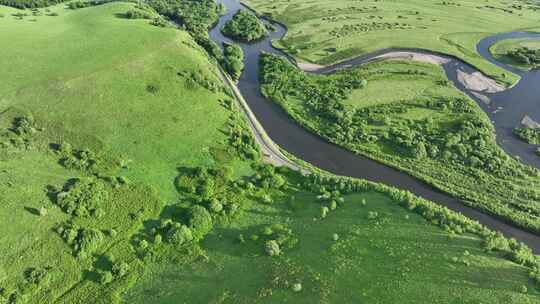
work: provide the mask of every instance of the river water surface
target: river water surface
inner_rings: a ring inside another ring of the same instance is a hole
[[[540,253],[540,236],[512,225],[499,218],[466,206],[459,200],[432,187],[408,174],[337,146],[310,132],[291,119],[279,106],[263,97],[260,91],[259,72],[259,57],[264,52],[285,56],[287,55],[271,46],[272,39],[281,39],[286,33],[286,28],[275,23],[277,30],[264,39],[254,43],[240,43],[245,55],[245,68],[238,83],[238,88],[251,109],[271,139],[282,148],[296,157],[334,174],[365,179],[409,191],[419,196],[445,206],[481,223],[490,229],[502,232],[505,236],[514,238],[527,244],[536,253]],[[526,33],[510,33],[492,36],[482,40],[478,45],[478,52],[490,61],[521,76],[522,80],[513,88],[500,93],[486,94],[492,101],[489,105],[479,100],[457,81],[458,70],[469,72],[477,71],[472,67],[456,58],[445,56],[451,59],[443,66],[449,79],[462,91],[476,100],[494,122],[499,143],[509,154],[519,156],[524,162],[540,168],[540,157],[534,155],[535,148],[515,139],[511,132],[519,123],[525,114],[540,122],[540,85],[540,71],[525,72],[514,69],[494,60],[488,50],[491,45],[500,40],[520,37],[540,38],[540,34]],[[245,8],[236,0],[217,0],[216,3],[223,3],[227,9],[227,13],[220,18],[219,22],[209,33],[210,37],[220,45],[224,42],[232,43],[232,40],[222,35],[220,28],[240,9]],[[324,69],[317,73],[329,73],[343,67],[359,65],[370,61],[382,54],[396,49],[379,51],[358,57]]]

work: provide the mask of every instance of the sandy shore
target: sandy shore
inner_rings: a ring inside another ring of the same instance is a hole
[[[505,88],[492,79],[489,78],[479,72],[475,72],[471,74],[469,74],[463,71],[459,70],[458,73],[458,81],[464,85],[468,89],[474,91],[488,93],[494,93],[501,92],[505,90]]]
[[[321,69],[327,67],[323,65],[321,65],[310,63],[302,63],[300,62],[297,64],[300,69],[307,72],[314,72]]]
[[[435,55],[429,54],[420,53],[403,51],[397,51],[384,54],[374,58],[379,59],[402,60],[410,60],[429,63],[438,65],[442,65],[448,63],[450,59]]]
[[[457,77],[460,83],[469,90],[479,93],[495,93],[503,91],[507,88],[499,84],[494,80],[477,71],[478,72],[468,73],[459,69]],[[378,59],[387,60],[410,60],[439,65],[443,65],[450,62],[452,58],[434,54],[428,54],[420,52],[408,51],[395,51],[393,52],[389,52],[373,58],[374,60]],[[328,66],[307,63],[298,63],[298,67],[304,71],[309,72],[315,72]],[[481,99],[484,102],[489,103],[489,98],[483,95]],[[343,68],[348,68],[352,66],[342,67]]]

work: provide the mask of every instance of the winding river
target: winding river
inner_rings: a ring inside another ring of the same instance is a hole
[[[411,192],[419,196],[445,206],[481,223],[490,229],[502,232],[505,236],[514,238],[525,243],[536,253],[540,253],[540,236],[507,223],[503,220],[464,205],[460,200],[439,191],[419,180],[405,173],[337,146],[303,128],[289,117],[277,104],[266,100],[260,92],[258,56],[264,52],[287,56],[271,46],[271,40],[283,38],[287,29],[275,23],[277,30],[264,39],[255,43],[241,44],[245,55],[245,69],[238,83],[238,88],[254,114],[271,139],[282,148],[296,157],[334,174],[359,178],[381,183]],[[462,91],[473,98],[488,114],[494,123],[499,144],[510,154],[518,156],[526,163],[540,168],[540,157],[534,155],[534,148],[515,139],[511,133],[513,128],[518,125],[525,114],[540,122],[540,86],[534,85],[540,83],[540,71],[526,72],[517,70],[496,61],[487,50],[494,43],[502,39],[527,37],[540,38],[540,34],[524,33],[511,33],[492,36],[484,39],[478,45],[478,52],[488,60],[521,76],[522,80],[511,89],[498,93],[486,94],[492,101],[488,105],[463,86],[458,80],[458,71],[475,72],[474,68],[456,58],[445,55],[422,51],[427,54],[435,54],[449,59],[443,66],[449,79]],[[220,29],[239,9],[244,8],[237,0],[216,0],[227,8],[227,12],[209,33],[210,37],[220,45],[224,42],[234,42],[221,34]],[[381,55],[395,50],[382,50],[347,61],[321,70],[316,73],[330,73],[337,69],[366,63]]]

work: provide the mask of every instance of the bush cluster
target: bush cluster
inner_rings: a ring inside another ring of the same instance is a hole
[[[248,42],[254,41],[262,38],[268,34],[267,30],[264,24],[260,21],[258,17],[245,10],[241,9],[235,14],[232,19],[227,22],[221,30],[223,34],[237,40]]]
[[[183,71],[178,73],[178,76],[185,77],[185,84],[188,89],[194,89],[198,87],[201,87],[214,93],[218,92],[222,87],[222,85],[214,80],[207,77],[203,71],[199,71],[191,72]]]
[[[67,6],[70,9],[78,9],[83,8],[100,5],[112,2],[119,1],[117,0],[89,0],[87,1],[77,1],[69,2]]]
[[[95,252],[104,241],[105,237],[102,231],[92,228],[82,228],[74,224],[66,223],[58,226],[56,231],[62,238],[65,242],[73,248],[73,252],[75,256],[79,257],[84,258],[88,257]]]
[[[0,5],[3,5],[17,8],[21,9],[36,8],[49,6],[53,5],[67,1],[68,0],[0,0]]]
[[[539,64],[540,64],[540,49],[532,49],[525,47],[521,47],[516,49],[507,52],[507,56],[522,64],[530,65],[534,65],[535,66]]]
[[[243,117],[240,116],[239,112],[233,112],[229,118],[226,130],[225,130],[228,135],[228,142],[229,146],[233,147],[237,153],[242,159],[249,160],[256,160],[260,158],[260,151],[258,146],[255,142],[254,138],[251,133],[251,132],[243,122]]]
[[[154,17],[154,15],[153,14],[143,10],[137,9],[129,9],[124,15],[125,18],[130,19],[153,19]]]
[[[58,146],[57,152],[59,156],[60,160],[60,164],[69,169],[86,170],[91,171],[95,171],[102,162],[102,156],[89,149],[81,150],[77,150],[72,147],[69,143],[64,142]]]
[[[244,56],[243,51],[240,46],[234,44],[230,44],[224,43],[224,55],[221,64],[224,69],[234,80],[238,80],[244,68],[244,64],[243,62]]]
[[[80,217],[101,217],[104,213],[103,205],[108,201],[109,193],[106,185],[100,180],[92,178],[86,178],[84,179],[76,179],[67,183],[61,191],[57,192],[55,202],[62,210],[68,214]]]
[[[530,144],[539,145],[540,143],[540,128],[530,128],[527,127],[523,128],[515,128],[513,132],[517,137],[526,142]]]

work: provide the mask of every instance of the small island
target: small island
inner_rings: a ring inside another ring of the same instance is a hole
[[[221,30],[223,34],[231,38],[239,41],[248,42],[258,40],[266,36],[268,32],[267,32],[266,28],[262,22],[254,15],[250,13],[246,10],[239,10],[232,19],[227,22]]]
[[[528,143],[529,144],[539,145],[540,143],[540,128],[535,128],[525,127],[523,128],[515,128],[514,130],[514,134],[523,141]]]
[[[508,39],[495,44],[491,47],[490,51],[495,58],[497,60],[521,69],[528,70],[540,67],[540,42],[527,39]]]

